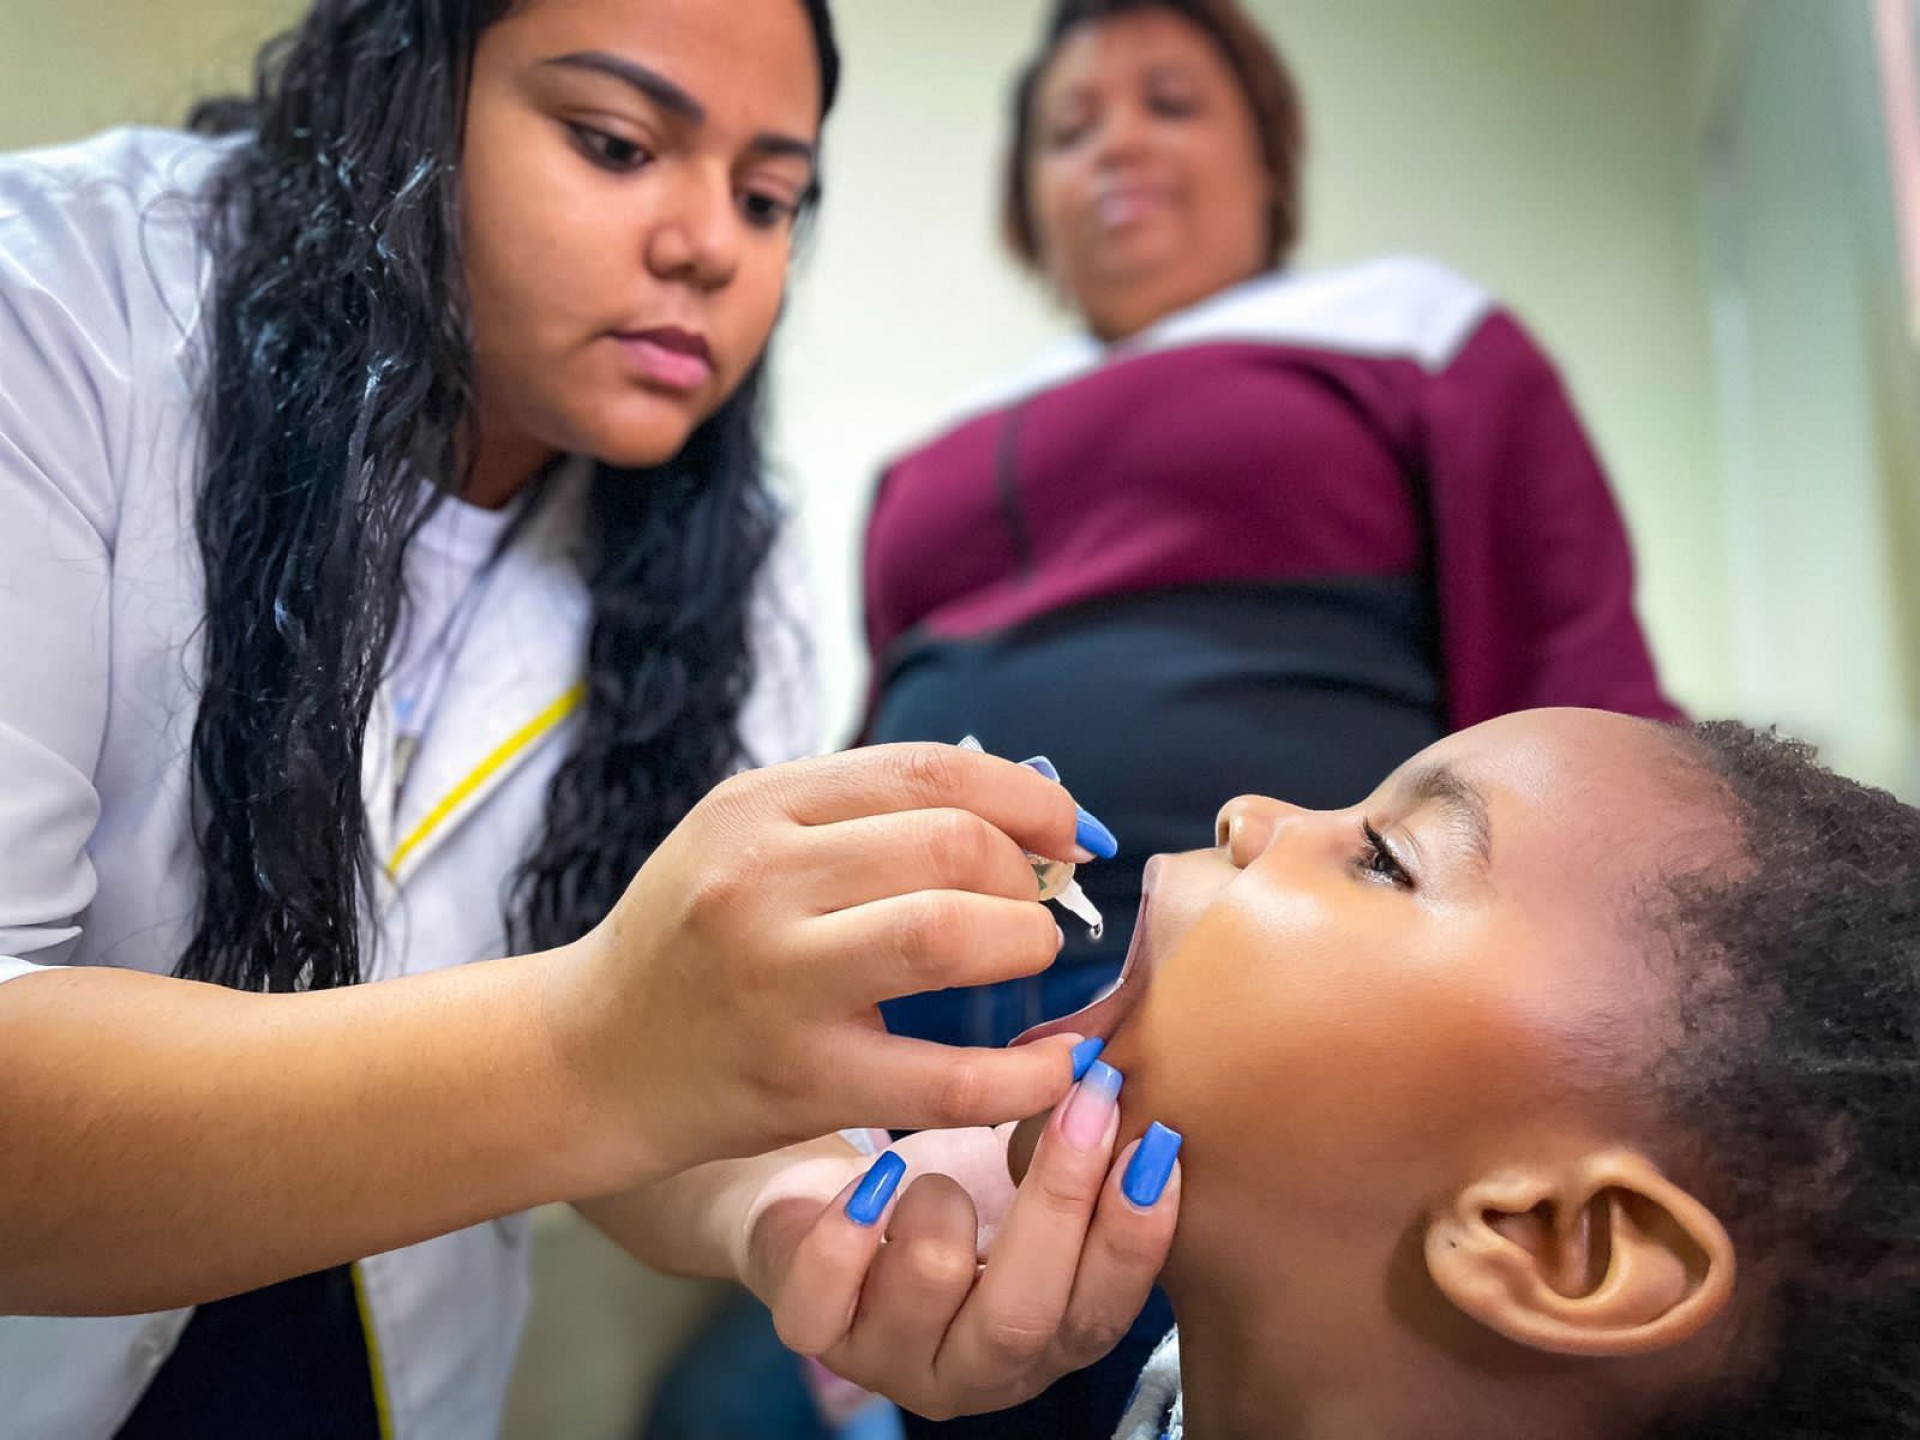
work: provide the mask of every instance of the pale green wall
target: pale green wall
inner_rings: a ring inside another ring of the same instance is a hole
[[[296,11],[293,0],[0,0],[0,149],[63,141],[118,122],[177,123],[195,97],[241,85],[258,40]]]
[[[1920,565],[1913,529],[1919,368],[1902,320],[1888,179],[1865,4],[1824,0],[1715,0],[1702,25],[1702,139],[1710,199],[1709,246],[1726,471],[1734,698],[1740,711],[1821,742],[1847,771],[1920,794],[1920,723],[1913,578]]]

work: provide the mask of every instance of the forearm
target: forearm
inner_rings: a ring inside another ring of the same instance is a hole
[[[624,1182],[623,1163],[572,1089],[542,1021],[539,956],[316,994],[266,997],[119,970],[61,969],[0,985],[0,1314],[136,1312],[201,1301],[410,1243],[542,1202]]]
[[[707,1163],[670,1178],[614,1195],[575,1204],[581,1214],[642,1264],[667,1275],[746,1281],[746,1245],[749,1227],[774,1178],[784,1174],[783,1190],[791,1180],[812,1177],[827,1197],[836,1192],[864,1161],[850,1143],[836,1134],[755,1157]]]

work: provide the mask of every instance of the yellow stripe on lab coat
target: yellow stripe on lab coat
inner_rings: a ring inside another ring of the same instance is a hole
[[[372,1391],[377,1415],[380,1440],[392,1440],[395,1435],[390,1401],[378,1337],[361,1267],[356,1264],[350,1267],[360,1319],[367,1349]]]
[[[464,803],[515,757],[565,720],[584,702],[587,687],[582,683],[566,692],[495,749],[469,774],[441,799],[394,851],[386,866],[389,876],[396,876],[411,854],[421,845]]]

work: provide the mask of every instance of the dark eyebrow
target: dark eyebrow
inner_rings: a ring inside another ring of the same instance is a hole
[[[1184,82],[1191,82],[1194,77],[1191,67],[1182,61],[1162,60],[1151,66],[1145,73],[1144,77],[1149,84],[1171,79]]]
[[[705,123],[707,116],[705,107],[682,87],[655,71],[619,56],[600,51],[583,51],[554,57],[542,63],[547,65],[598,72],[621,81],[668,112],[697,127]],[[750,148],[763,154],[799,158],[811,166],[817,161],[817,146],[799,137],[764,131],[753,138]]]
[[[661,107],[697,126],[705,122],[706,110],[693,96],[665,76],[629,60],[602,51],[584,51],[554,57],[542,63],[548,65],[592,71],[618,79]]]
[[[810,166],[815,164],[817,157],[817,146],[798,138],[775,133],[765,132],[755,136],[751,147],[756,151],[773,157],[786,156],[802,159]]]
[[[1410,807],[1432,802],[1447,811],[1449,823],[1469,844],[1478,867],[1483,872],[1490,868],[1492,853],[1492,831],[1489,805],[1485,794],[1447,764],[1431,764],[1412,772],[1403,783],[1402,788]]]

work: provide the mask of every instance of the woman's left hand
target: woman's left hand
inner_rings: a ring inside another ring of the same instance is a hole
[[[789,1166],[764,1186],[743,1231],[738,1273],[771,1308],[782,1341],[842,1376],[930,1419],[989,1412],[1021,1402],[1109,1352],[1143,1308],[1171,1243],[1181,1192],[1177,1164],[1156,1204],[1137,1206],[1120,1188],[1133,1145],[1109,1167],[1118,1123],[1108,1102],[1103,1129],[1088,1125],[1085,1108],[1075,1135],[1069,1101],[1050,1120],[1030,1168],[1017,1191],[1008,1176],[1007,1149],[1014,1126],[919,1133],[892,1148],[899,1161],[821,1158]],[[863,1207],[863,1182],[899,1167],[897,1199]]]

